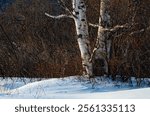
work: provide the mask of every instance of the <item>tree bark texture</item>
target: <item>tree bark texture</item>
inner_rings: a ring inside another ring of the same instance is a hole
[[[108,33],[109,32],[104,30],[110,27],[110,21],[109,8],[110,0],[101,0],[100,5],[100,13],[99,22],[98,33],[96,47],[97,45],[98,49],[96,53],[96,57],[95,58],[96,60],[99,59],[101,63],[100,62],[100,66],[99,66],[102,73],[104,73],[108,74],[109,67],[108,66],[108,59],[110,58],[111,46],[111,40],[109,40],[108,35],[109,37]]]
[[[89,38],[88,26],[86,14],[86,6],[84,0],[72,0],[73,8],[73,13],[75,17],[74,18],[76,28],[77,38],[78,43],[79,47],[81,53],[82,63],[84,70],[85,73],[88,77],[92,77],[93,75],[93,68],[91,60],[90,62],[91,54],[91,50]]]

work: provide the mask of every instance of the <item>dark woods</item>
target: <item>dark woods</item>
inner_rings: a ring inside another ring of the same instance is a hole
[[[82,69],[81,62],[80,53],[77,42],[75,38],[75,27],[73,21],[70,19],[64,19],[56,20],[48,18],[43,14],[46,12],[51,12],[51,14],[56,15],[64,12],[63,8],[59,6],[58,2],[55,0],[17,0],[3,12],[0,17],[0,76],[14,76],[41,77],[61,77],[73,75],[78,75],[82,74]],[[149,3],[150,5],[150,0],[112,0],[110,7],[111,23],[111,27],[118,25],[122,25],[127,23],[130,24],[130,28],[121,30],[109,35],[109,39],[112,39],[113,42],[111,52],[111,57],[108,61],[109,67],[109,74],[113,76],[115,80],[116,75],[122,76],[125,81],[129,76],[142,77],[150,77],[150,16],[149,12],[150,10]],[[97,24],[99,19],[99,0],[86,0],[88,10],[87,14],[89,22]],[[97,29],[89,26],[90,38],[93,48],[95,43],[97,35]],[[97,60],[95,62],[94,71],[95,75],[102,75],[99,66],[101,62]]]
[[[119,7],[114,7],[118,9],[112,9],[112,15],[116,20],[113,20],[114,25],[115,24],[119,23],[118,22],[122,24],[129,23],[130,25],[130,29],[127,29],[123,30],[113,38],[112,53],[112,58],[110,61],[110,66],[111,74],[114,75],[121,75],[126,78],[130,76],[141,77],[150,77],[150,44],[148,44],[150,41],[150,14],[148,13],[149,9],[148,5],[150,2],[149,0],[130,0],[127,4],[124,0],[124,3],[118,2],[116,1],[116,5],[117,3]],[[116,18],[115,17],[115,14],[118,14]]]
[[[49,19],[44,14],[46,11],[53,12],[53,14],[58,14],[63,9],[60,9],[55,0],[54,0],[50,4],[48,0],[35,0],[37,1],[29,0],[15,0],[17,1],[11,5],[0,17],[0,76],[18,76],[41,77],[54,77],[65,76],[73,74],[80,74],[80,58],[77,44],[75,39],[73,39],[74,35],[74,27],[72,21],[68,20],[62,20],[63,23]]]

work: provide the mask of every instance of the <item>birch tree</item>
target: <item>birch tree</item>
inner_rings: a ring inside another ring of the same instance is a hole
[[[108,7],[109,7],[110,0],[101,0],[100,4],[100,8],[99,23],[98,29],[97,42],[97,48],[98,48],[96,56],[97,59],[100,59],[102,66],[100,67],[103,71],[101,72],[105,73],[108,73],[108,60],[110,57],[111,42],[112,41],[108,39],[108,31],[105,31],[105,29],[110,28],[110,18],[109,11]]]
[[[83,71],[84,75],[85,75],[90,78],[93,77],[93,67],[91,59],[90,61],[91,57],[91,50],[89,38],[88,26],[86,14],[86,8],[85,1],[83,0],[72,0],[72,11],[69,10],[65,5],[63,1],[60,1],[61,5],[65,6],[65,10],[67,11],[69,15],[63,14],[62,14],[58,16],[54,16],[47,14],[49,13],[44,13],[48,16],[55,19],[66,18],[72,18],[74,20],[76,29],[77,39],[81,55],[82,60],[82,64],[84,72]]]
[[[65,6],[65,3],[61,0],[60,1],[61,5],[64,7],[67,13],[68,14],[62,14],[58,16],[53,16],[47,13],[44,13],[48,16],[55,19],[66,18],[71,18],[73,19],[75,24],[76,30],[77,39],[81,55],[82,60],[82,64],[84,71],[84,75],[86,75],[88,77],[92,77],[94,76],[93,71],[93,66],[94,62],[96,59],[100,60],[100,65],[99,67],[103,74],[107,74],[109,73],[109,69],[108,62],[111,58],[111,49],[112,39],[110,39],[110,35],[112,36],[120,34],[123,31],[121,30],[125,30],[130,33],[129,35],[133,33],[132,30],[132,22],[121,25],[117,25],[113,27],[111,27],[111,17],[109,13],[110,11],[109,7],[111,0],[100,0],[100,7],[99,22],[98,24],[94,24],[88,23],[86,15],[87,13],[85,2],[85,0],[72,0],[72,8],[71,10]],[[94,48],[91,53],[91,48],[89,38],[88,25],[98,28],[97,38],[95,47]]]
[[[100,6],[99,23],[97,25],[93,24],[90,23],[90,26],[97,27],[98,29],[96,44],[94,50],[93,48],[92,57],[93,61],[95,60],[99,60],[100,62],[100,67],[99,65],[100,70],[103,75],[105,74],[108,75],[109,73],[109,67],[108,63],[111,58],[111,53],[112,39],[110,39],[110,35],[113,36],[114,34],[122,29],[124,29],[129,28],[129,24],[117,25],[115,27],[111,27],[111,17],[109,13],[110,13],[110,8],[109,10],[110,4],[110,0],[100,0]]]
[[[98,32],[97,37],[96,46],[93,51],[93,54],[96,54],[93,56],[95,59],[99,59],[101,63],[99,64],[101,64],[100,68],[104,74],[109,74],[109,68],[108,63],[111,58],[111,52],[112,40],[115,36],[116,35],[121,35],[125,30],[128,34],[129,32],[129,36],[134,35],[132,34],[138,33],[138,34],[145,31],[143,30],[147,30],[150,28],[142,29],[134,31],[133,32],[132,27],[135,23],[134,19],[137,14],[137,8],[139,8],[140,2],[139,0],[133,1],[132,2],[133,6],[134,4],[134,9],[132,19],[131,21],[121,25],[117,25],[113,27],[111,27],[111,23],[110,8],[109,10],[111,0],[100,0],[100,7],[99,24],[97,25],[91,25],[97,27],[98,27]],[[128,48],[128,44],[126,49],[125,47],[124,49],[126,54],[127,54]],[[113,38],[110,38],[110,36],[113,36]]]
[[[68,8],[66,7],[65,3],[61,0],[60,0],[60,4],[64,7],[67,13],[67,14],[62,14],[57,16],[53,16],[47,13],[44,14],[47,15],[47,16],[55,19],[67,18],[71,18],[74,20],[76,29],[77,39],[81,55],[82,61],[83,71],[84,69],[83,74],[87,76],[88,77],[92,77],[94,76],[93,71],[93,63],[95,59],[99,59],[101,63],[101,66],[98,68],[102,69],[103,74],[108,74],[108,59],[110,58],[111,40],[108,39],[109,34],[114,32],[119,29],[125,27],[124,25],[120,26],[115,26],[114,28],[110,28],[110,18],[109,11],[108,7],[109,7],[110,0],[100,0],[100,12],[99,23],[98,25],[90,24],[92,23],[88,24],[88,23],[86,15],[87,14],[85,2],[84,0],[72,0],[72,11]],[[98,33],[97,38],[96,45],[92,52],[91,53],[91,48],[89,38],[88,25],[96,27],[98,27]],[[68,13],[70,15],[67,15]]]

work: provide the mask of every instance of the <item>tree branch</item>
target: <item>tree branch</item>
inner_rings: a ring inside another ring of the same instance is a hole
[[[113,33],[114,32],[120,31],[122,29],[127,29],[131,26],[127,23],[123,25],[116,25],[115,27],[108,29],[104,29],[107,31],[109,31]]]
[[[95,47],[92,52],[91,57],[89,60],[91,62],[92,62],[95,56],[96,51],[100,48],[99,47]]]
[[[146,31],[149,31],[150,29],[150,25],[149,27],[138,30],[134,31],[129,34],[131,36],[136,35],[142,33]]]
[[[59,3],[62,8],[71,15],[72,15],[72,17],[76,18],[76,17],[72,12],[65,4],[62,0],[58,0]]]
[[[145,31],[145,29],[141,29],[141,30],[134,31],[129,34],[131,36],[132,36],[136,35]]]
[[[131,26],[127,23],[123,25],[116,25],[115,27],[111,28],[103,28],[101,25],[89,23],[89,26],[95,27],[95,28],[99,27],[104,31],[111,32],[109,33],[113,34],[119,31],[125,29],[127,29]],[[93,49],[90,60],[88,61],[92,62],[95,56],[96,51],[99,49],[99,44]]]
[[[112,32],[112,33],[115,32],[119,31],[121,29],[129,28],[131,26],[127,23],[123,25],[116,25],[115,27],[111,28],[104,28],[100,25],[99,24],[95,24],[89,23],[89,26],[93,26],[91,27],[97,28],[101,26],[101,29],[105,31]]]
[[[97,28],[101,25],[98,24],[95,24],[89,23],[89,26],[96,28]]]
[[[51,15],[47,13],[45,13],[45,15],[51,18],[55,19],[68,18],[75,18],[71,15],[66,15],[64,14],[56,16]]]

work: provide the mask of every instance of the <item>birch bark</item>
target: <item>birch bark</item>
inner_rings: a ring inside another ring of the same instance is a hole
[[[73,18],[75,23],[77,38],[78,43],[81,55],[82,61],[83,71],[84,69],[83,74],[86,76],[90,78],[93,77],[93,65],[91,59],[91,50],[89,38],[88,25],[86,14],[87,13],[86,8],[85,1],[83,0],[72,0],[72,5],[73,11],[71,11],[67,8],[63,2],[62,0],[61,2],[65,8],[65,10],[70,14],[68,15],[64,14],[57,16],[53,16],[47,13],[44,14],[47,15],[47,16],[55,19],[66,18]]]
[[[100,59],[101,63],[101,67],[100,65],[101,70],[103,73],[107,73],[108,75],[108,60],[110,57],[111,44],[111,40],[108,39],[108,32],[104,30],[108,28],[109,28],[110,24],[110,19],[109,10],[108,6],[109,7],[110,0],[101,0],[100,5],[100,10],[99,25],[98,29],[97,44],[96,46],[98,47],[98,50],[97,50],[95,59]]]
[[[72,0],[73,9],[73,13],[75,17],[74,18],[75,25],[76,27],[77,39],[79,47],[81,53],[82,63],[84,70],[85,74],[89,77],[93,77],[93,68],[91,60],[90,62],[91,55],[91,51],[89,37],[88,26],[86,14],[86,6],[84,0]]]

